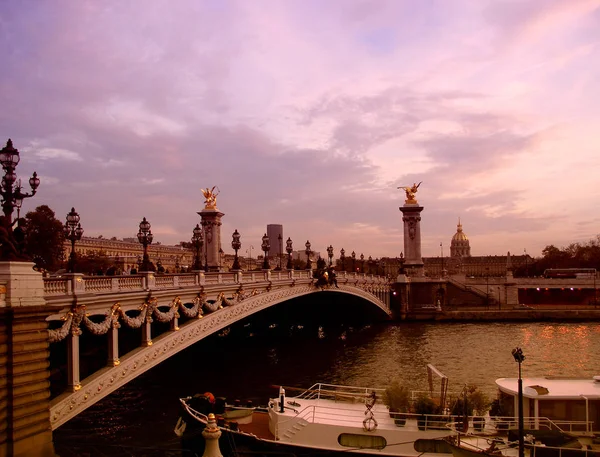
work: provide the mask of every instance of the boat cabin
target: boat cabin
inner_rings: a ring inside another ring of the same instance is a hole
[[[600,375],[589,379],[556,377],[547,377],[538,377],[522,378],[523,392],[523,415],[525,419],[525,428],[539,429],[545,418],[565,432],[600,432]],[[518,417],[518,378],[501,378],[496,380],[496,384],[499,390],[499,402],[500,416],[506,416],[512,418],[516,421]]]

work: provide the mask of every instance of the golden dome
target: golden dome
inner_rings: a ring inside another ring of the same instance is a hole
[[[452,238],[452,241],[468,241],[468,237],[464,233],[462,228],[462,224],[460,222],[460,218],[459,221],[457,225],[457,231]]]

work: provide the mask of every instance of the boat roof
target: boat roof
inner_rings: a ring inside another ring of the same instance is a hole
[[[587,398],[590,399],[600,399],[600,376],[595,376],[592,378],[574,378],[548,376],[544,377],[523,377],[523,396],[527,398],[550,399],[566,399],[579,400]],[[518,395],[518,378],[500,378],[496,380],[496,384],[502,392],[512,395]]]

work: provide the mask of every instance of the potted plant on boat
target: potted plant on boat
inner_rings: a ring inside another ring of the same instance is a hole
[[[483,431],[485,424],[485,415],[490,408],[490,401],[488,396],[474,385],[470,385],[468,388],[467,400],[474,414],[473,421],[473,426],[476,431]]]
[[[461,395],[455,398],[451,399],[452,408],[451,409],[452,420],[455,424],[455,430],[463,432],[467,432],[469,419],[467,419],[473,415],[473,406],[469,400],[467,387],[466,386]]]
[[[510,422],[506,420],[508,413],[500,400],[501,399],[496,399],[492,401],[489,409],[490,413],[490,417],[494,419],[496,423],[496,428],[499,430],[507,430]]]
[[[418,426],[420,430],[424,430],[428,428],[438,428],[445,423],[445,416],[441,418],[433,415],[439,414],[441,410],[440,406],[430,397],[426,395],[420,395],[416,400],[414,404],[414,410],[417,415],[418,413]]]
[[[406,418],[404,414],[401,414],[408,412],[410,408],[410,393],[407,388],[401,385],[398,381],[394,381],[384,392],[384,401],[389,409],[390,417],[393,418],[397,426],[404,426],[406,422]]]

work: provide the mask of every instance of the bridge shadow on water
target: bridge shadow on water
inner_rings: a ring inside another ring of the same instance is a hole
[[[327,292],[296,298],[266,309],[196,343],[140,376],[54,431],[57,453],[64,457],[79,455],[120,455],[143,456],[191,455],[180,449],[179,440],[174,436],[173,428],[180,414],[178,398],[208,391],[231,400],[239,399],[243,403],[251,402],[256,405],[265,405],[269,397],[277,396],[278,385],[308,388],[313,382],[330,382],[331,362],[356,341],[372,338],[377,328],[370,325],[385,318],[381,311],[361,298],[333,292]],[[106,336],[86,335],[82,336],[82,377],[107,364]],[[66,371],[66,348],[52,347],[53,391],[58,393]],[[119,332],[120,352],[138,347],[142,331],[121,328]],[[152,326],[153,338],[170,329],[168,325],[154,322]],[[324,373],[323,378],[314,379],[314,373]],[[180,327],[185,325],[185,319],[181,319]]]

